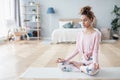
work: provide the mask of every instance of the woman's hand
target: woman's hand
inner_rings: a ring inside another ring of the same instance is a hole
[[[84,56],[85,60],[89,61],[88,60],[89,58],[88,57],[85,53]]]
[[[92,55],[91,53],[89,54],[84,54],[85,60],[86,58],[87,62]]]
[[[59,58],[58,58],[56,62],[58,63],[65,62],[65,59]]]
[[[99,64],[98,63],[94,63],[94,70],[100,69],[99,68]]]

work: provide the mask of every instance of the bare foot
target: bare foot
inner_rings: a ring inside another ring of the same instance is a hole
[[[71,64],[77,68],[79,69],[82,64],[82,63],[74,61],[72,61],[68,63]]]
[[[58,63],[65,62],[65,59],[59,58],[58,58],[56,62]]]
[[[94,64],[94,70],[100,69],[99,68],[99,64],[95,63]]]

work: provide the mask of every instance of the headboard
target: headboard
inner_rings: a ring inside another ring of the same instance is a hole
[[[59,21],[72,21],[75,25],[75,23],[79,23],[80,22],[80,18],[73,18],[69,19],[65,18],[67,19],[59,19]],[[94,18],[93,23],[93,27],[96,27],[96,18]]]
[[[72,21],[74,23],[79,23],[80,22],[80,18],[72,18],[74,19],[70,18],[72,19],[59,19],[59,21]]]

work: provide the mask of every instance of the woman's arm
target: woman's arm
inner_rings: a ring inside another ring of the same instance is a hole
[[[65,57],[65,61],[68,61],[74,57],[79,53],[78,49],[75,49],[71,54],[71,55],[66,58]]]
[[[79,42],[80,44],[80,34],[81,36],[80,31],[77,36],[76,42],[76,46],[74,50],[71,54],[71,55],[64,59],[67,61],[68,61],[74,57],[79,53],[79,47],[80,49],[79,45],[80,46]]]
[[[79,51],[78,50],[76,46],[75,50],[71,53],[71,55],[64,59],[60,58],[58,58],[56,62],[58,63],[65,62],[69,61],[71,59],[77,55]]]
[[[64,59],[60,58],[58,58],[56,62],[58,63],[65,62],[69,61],[71,59],[77,55],[79,51],[78,50],[76,46],[75,50],[71,53],[71,55]],[[77,45],[77,44],[76,43],[76,45]]]
[[[98,65],[98,53],[99,47],[100,37],[101,37],[99,33],[97,32],[95,36],[94,44],[93,49],[93,63],[97,63]]]

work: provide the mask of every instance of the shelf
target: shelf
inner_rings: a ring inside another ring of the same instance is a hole
[[[42,29],[40,29],[27,29],[30,30],[37,30],[35,31],[40,30]]]
[[[40,23],[40,21],[35,21],[37,22],[33,21],[26,21],[24,22],[31,23]]]
[[[32,5],[26,4],[27,5],[23,5],[24,10],[23,8],[24,12],[22,14],[24,18],[23,17],[23,22],[24,24],[23,25],[27,27],[29,26],[29,29],[27,29],[27,33],[31,33],[28,35],[32,35],[30,36],[32,37],[28,37],[32,40],[40,39],[40,30],[41,32],[40,23],[40,5],[36,3]],[[34,35],[35,35],[35,37],[31,36]],[[34,9],[36,10],[33,10]]]
[[[24,15],[40,15],[37,13],[24,13]]]
[[[28,37],[31,38],[41,38],[39,37]]]
[[[39,23],[41,21],[35,21],[37,22],[30,21],[33,23]]]
[[[38,4],[34,4],[36,5],[23,5],[23,7],[36,7],[36,6],[40,7],[40,5]]]
[[[40,37],[29,37],[30,40],[33,40],[40,39]]]

